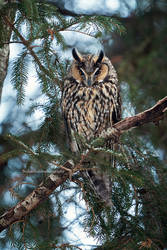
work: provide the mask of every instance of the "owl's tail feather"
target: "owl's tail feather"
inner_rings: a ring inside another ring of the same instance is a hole
[[[106,172],[106,171],[101,172],[100,170],[90,170],[85,172],[90,181],[91,185],[91,186],[96,194],[108,207],[112,207],[113,205],[111,198],[112,186],[111,178]]]

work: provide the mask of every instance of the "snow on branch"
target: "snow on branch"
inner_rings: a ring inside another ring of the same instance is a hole
[[[80,167],[82,167],[83,157],[77,165],[76,165],[70,160],[65,163],[64,165],[57,168],[55,172],[48,176],[48,178],[43,182],[35,189],[25,199],[20,202],[15,206],[11,208],[3,214],[0,218],[0,232],[7,228],[11,225],[16,222],[24,221],[25,216],[27,215],[35,208],[39,205],[39,203],[48,198],[49,195],[59,186],[72,176],[73,173],[80,170],[84,170]],[[116,132],[120,132],[118,133],[121,134],[126,131],[150,122],[156,123],[164,117],[164,112],[167,111],[167,96],[160,100],[151,108],[134,116],[126,118],[117,123],[113,126]],[[114,135],[113,128],[110,128],[106,131],[102,131],[100,137],[107,138]]]

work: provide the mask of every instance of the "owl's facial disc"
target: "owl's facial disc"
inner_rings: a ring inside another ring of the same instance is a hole
[[[83,68],[79,68],[79,71],[82,78],[82,83],[83,81],[84,85],[89,87],[92,86],[93,82],[92,74],[89,72],[88,74]]]
[[[91,67],[93,68],[87,69],[83,63],[82,66],[76,66],[77,68],[78,75],[77,79],[85,85],[85,86],[90,87],[97,84],[98,83],[103,82],[106,77],[108,74],[108,66],[103,63],[102,63],[98,65],[100,66],[94,67],[96,66]]]
[[[101,50],[98,56],[88,55],[84,56],[77,51],[78,50],[74,48],[72,51],[73,58],[75,59],[75,63],[73,65],[72,69],[73,75],[77,81],[81,83],[82,82],[85,86],[90,87],[98,83],[103,82],[105,76],[107,75],[108,71],[108,67],[105,66],[103,62],[104,54]]]
[[[82,79],[82,83],[83,82],[85,86],[90,87],[96,82],[97,82],[97,78],[100,73],[100,69],[98,68],[97,68],[94,70],[90,72],[85,70],[84,68],[79,68],[80,75]]]

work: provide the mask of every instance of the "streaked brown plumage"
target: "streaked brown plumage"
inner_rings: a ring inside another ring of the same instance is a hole
[[[113,124],[119,121],[121,112],[120,99],[117,75],[115,70],[109,59],[104,56],[103,50],[97,55],[82,55],[74,48],[72,52],[74,59],[70,68],[68,76],[65,81],[62,99],[62,108],[67,128],[68,135],[70,143],[70,147],[73,152],[76,152],[82,149],[81,143],[78,143],[75,135],[77,134],[83,137],[88,141],[92,139],[97,138],[100,133],[110,127],[111,128]],[[96,192],[107,204],[111,205],[110,193],[111,191],[111,183],[110,178],[106,172],[98,170],[99,171],[88,171],[88,174]]]

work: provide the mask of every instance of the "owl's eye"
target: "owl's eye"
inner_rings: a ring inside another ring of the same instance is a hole
[[[80,68],[79,71],[81,76],[84,76],[85,75],[83,70]]]
[[[96,70],[94,75],[96,75],[96,76],[100,73],[100,69],[98,67],[97,70]]]

